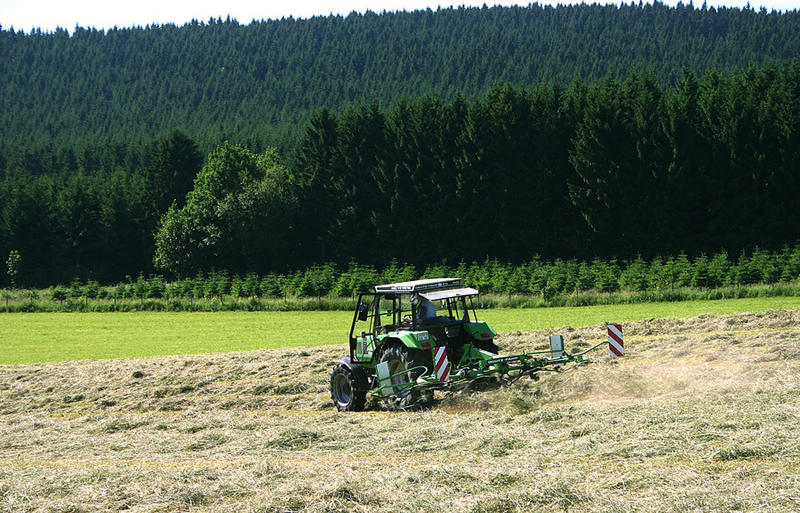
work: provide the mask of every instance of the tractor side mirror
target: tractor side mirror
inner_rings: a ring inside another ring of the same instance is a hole
[[[369,311],[368,305],[364,304],[365,303],[360,303],[358,309],[358,320],[361,321],[366,321],[368,317],[368,309]]]

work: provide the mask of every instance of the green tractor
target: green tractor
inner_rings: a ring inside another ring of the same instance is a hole
[[[359,295],[349,336],[349,356],[339,360],[330,376],[331,395],[334,404],[339,411],[359,411],[364,409],[369,395],[383,400],[390,409],[423,408],[429,406],[435,390],[459,390],[487,380],[511,382],[524,376],[538,379],[537,373],[543,370],[556,370],[567,363],[588,361],[581,355],[607,342],[602,342],[584,352],[573,355],[564,350],[562,336],[550,336],[550,350],[506,356],[498,355],[499,350],[494,341],[496,333],[487,323],[478,320],[473,301],[479,293],[475,288],[464,287],[460,278],[437,278],[382,285]],[[618,345],[622,346],[621,329]]]

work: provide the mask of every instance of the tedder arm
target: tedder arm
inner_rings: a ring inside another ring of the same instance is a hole
[[[411,396],[421,397],[424,392],[431,392],[435,390],[454,391],[464,390],[478,381],[493,378],[508,384],[528,375],[531,379],[538,379],[538,372],[548,371],[559,372],[567,363],[582,364],[591,362],[584,355],[604,345],[608,345],[612,356],[619,357],[624,356],[624,345],[621,324],[607,324],[608,339],[578,353],[571,353],[564,349],[563,338],[560,334],[550,336],[550,349],[507,356],[501,356],[481,351],[480,357],[459,368],[453,368],[448,361],[445,347],[433,348],[434,354],[435,372],[431,372],[424,366],[413,367],[394,374],[389,373],[388,364],[379,364],[376,369],[379,386],[370,392],[373,396],[381,397],[391,404],[409,406],[414,402],[407,399]],[[403,381],[404,377],[421,370],[422,374],[413,382]]]

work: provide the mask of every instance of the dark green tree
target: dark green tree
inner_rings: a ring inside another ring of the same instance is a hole
[[[610,77],[589,90],[584,117],[578,126],[573,140],[574,148],[569,157],[576,174],[570,185],[570,197],[592,230],[598,234],[596,244],[599,252],[606,255],[621,254],[629,255],[657,240],[665,230],[667,221],[663,217],[660,186],[666,173],[666,149],[662,127],[662,93],[649,73],[639,73],[631,77],[623,84]]]
[[[338,221],[337,215],[340,205],[336,193],[342,190],[342,159],[338,141],[338,121],[336,116],[324,107],[310,119],[300,146],[300,153],[293,178],[304,207],[298,220],[299,229],[306,254],[312,255],[312,261],[325,262],[328,258],[329,243]]]
[[[157,141],[152,151],[151,163],[145,172],[147,192],[154,204],[155,212],[158,217],[167,210],[172,203],[176,202],[178,208],[182,208],[185,203],[186,195],[192,188],[194,179],[202,167],[203,158],[199,151],[196,143],[182,132],[175,130],[166,137]]]
[[[202,270],[227,269],[233,272],[261,271],[278,267],[287,261],[286,255],[292,250],[292,234],[294,218],[297,212],[297,203],[289,186],[289,176],[273,149],[259,156],[240,146],[226,143],[209,155],[208,161],[196,178],[193,189],[187,196],[186,205],[180,209],[173,204],[164,216],[156,238],[155,262],[158,267],[180,274]]]

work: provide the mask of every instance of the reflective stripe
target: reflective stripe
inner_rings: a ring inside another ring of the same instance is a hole
[[[624,345],[621,324],[609,324],[607,328],[608,330],[608,339],[610,351],[613,356],[621,357],[624,356]]]
[[[438,381],[445,381],[448,379],[450,371],[446,348],[444,346],[440,346],[435,348],[435,361],[437,377]]]

